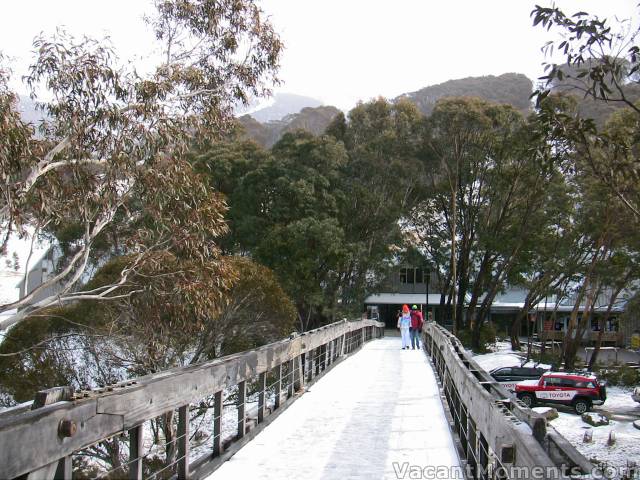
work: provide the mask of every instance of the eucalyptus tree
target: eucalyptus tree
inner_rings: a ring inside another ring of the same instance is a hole
[[[205,135],[209,138],[224,129],[236,103],[265,94],[275,77],[282,45],[269,22],[262,18],[260,9],[250,0],[222,0],[214,3],[204,0],[156,0],[156,13],[147,21],[157,40],[158,56],[147,74],[121,63],[108,43],[86,38],[77,39],[61,31],[50,38],[40,36],[33,42],[37,55],[26,80],[35,99],[44,89],[47,100],[39,103],[46,114],[35,139],[32,126],[24,124],[16,114],[15,95],[8,90],[6,68],[0,75],[0,109],[3,138],[0,153],[1,190],[0,217],[3,249],[12,231],[24,237],[31,229],[54,235],[64,229],[75,232],[69,239],[72,247],[56,272],[48,281],[16,302],[0,306],[1,311],[20,307],[18,318],[54,302],[63,303],[84,299],[117,299],[130,274],[145,264],[153,264],[156,251],[191,257],[212,278],[225,274],[215,241],[224,231],[224,203],[212,197],[198,214],[191,213],[201,207],[187,192],[204,188],[183,158],[186,150]],[[126,240],[118,251],[133,254],[116,282],[91,292],[80,286],[90,263],[98,264],[115,253],[111,244],[98,259],[91,257],[100,241],[110,242],[107,233],[116,225],[124,225]],[[60,290],[54,295],[44,294],[54,284]],[[168,210],[175,207],[182,210],[171,215]],[[160,214],[153,218],[144,212]]]
[[[614,23],[583,12],[568,15],[558,8],[537,6],[531,13],[535,25],[559,31],[562,39],[547,42],[545,49],[559,51],[565,58],[565,65],[547,64],[547,74],[541,78],[543,85],[535,94],[538,103],[549,95],[551,86],[562,85],[596,101],[623,106],[625,110],[621,115],[631,136],[622,139],[617,135],[597,131],[592,120],[564,116],[558,117],[558,129],[572,142],[573,147],[584,160],[583,167],[589,169],[590,173],[618,197],[624,207],[632,212],[637,223],[640,218],[640,187],[638,142],[640,119],[640,105],[636,102],[640,95],[640,48],[638,44],[639,16]]]
[[[345,144],[348,160],[342,171],[341,187],[343,191],[339,204],[338,219],[343,226],[350,253],[349,259],[341,275],[341,297],[343,303],[352,305],[352,310],[362,305],[365,293],[373,290],[385,279],[395,256],[395,251],[401,247],[405,235],[401,228],[401,223],[419,197],[422,186],[421,140],[424,118],[415,105],[404,101],[390,103],[383,99],[360,104],[350,111],[342,124],[340,117],[327,129]]]
[[[453,323],[455,332],[464,327],[462,316],[464,301],[470,287],[471,276],[476,266],[473,252],[477,245],[477,238],[483,213],[483,205],[494,186],[490,182],[499,180],[500,174],[492,174],[493,169],[500,167],[501,161],[514,151],[510,144],[514,142],[514,132],[522,122],[520,115],[511,107],[494,105],[477,98],[450,98],[439,101],[427,121],[423,136],[425,167],[425,188],[434,195],[433,199],[441,210],[439,217],[431,220],[446,224],[449,247],[449,269]],[[484,211],[485,219],[501,217],[496,206]],[[486,258],[483,273],[490,269],[490,258]],[[481,288],[481,278],[476,281],[477,288]]]

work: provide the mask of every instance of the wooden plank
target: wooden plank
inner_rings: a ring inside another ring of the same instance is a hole
[[[123,416],[113,415],[96,415],[96,398],[77,402],[62,402],[7,418],[0,418],[0,478],[13,478],[57,461],[61,458],[123,430]],[[71,437],[60,438],[58,431],[59,425],[62,420],[73,420],[77,427],[76,433]]]
[[[143,425],[141,424],[129,430],[129,480],[142,480],[143,470],[142,471],[143,464],[142,460],[143,448]]]
[[[221,428],[222,424],[222,391],[219,391],[214,394],[214,421],[213,436],[214,434],[213,443],[213,455],[217,456],[221,455],[222,451],[222,444],[221,440],[222,430]]]
[[[30,408],[33,410],[62,401],[68,401],[72,399],[74,392],[73,386],[65,386],[63,387],[56,387],[49,389],[40,391],[36,393],[34,400]]]
[[[178,424],[177,436],[178,456],[178,480],[187,480],[189,477],[189,438],[190,434],[189,423],[189,405],[183,405],[178,410],[178,417],[179,415]]]
[[[202,398],[251,378],[292,357],[300,351],[299,339],[294,339],[290,345],[284,345],[269,351],[249,352],[240,356],[220,363],[214,367],[192,369],[178,372],[177,374],[144,382],[139,382],[137,388],[98,397],[98,413],[123,415],[126,427],[132,426],[174,408],[181,402],[196,402]]]
[[[58,462],[56,461],[32,471],[25,476],[23,480],[49,480],[54,478],[56,472],[58,467]]]

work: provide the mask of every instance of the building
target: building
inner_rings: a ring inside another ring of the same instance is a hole
[[[370,295],[365,300],[365,305],[369,317],[377,317],[381,321],[385,322],[387,328],[396,328],[397,314],[405,303],[410,306],[415,305],[423,312],[425,318],[435,318],[441,309],[440,304],[441,296],[439,292],[440,288],[436,275],[432,272],[427,273],[424,269],[418,267],[400,266],[384,284],[382,292]]]
[[[444,309],[441,303],[441,288],[434,273],[425,274],[423,269],[409,266],[400,266],[385,283],[381,292],[370,295],[364,301],[369,317],[375,317],[385,322],[387,328],[396,328],[397,314],[403,304],[416,305],[425,313],[425,318],[429,317],[447,325],[446,319],[442,320]],[[558,302],[555,296],[543,300],[528,312],[529,323],[522,321],[520,335],[525,336],[530,333],[537,339],[547,341],[561,341],[564,337],[575,302],[575,297],[570,297]],[[489,316],[489,321],[493,323],[499,335],[508,336],[510,326],[517,315],[521,314],[528,291],[521,288],[510,288],[495,297]],[[630,346],[633,335],[640,333],[640,319],[633,319],[621,324],[620,317],[631,294],[627,294],[613,307],[602,333],[603,345],[622,346]],[[607,292],[604,292],[596,301],[589,327],[582,338],[585,345],[594,345],[600,335],[600,323],[607,310]],[[582,305],[578,312],[578,321],[582,318],[586,306]]]

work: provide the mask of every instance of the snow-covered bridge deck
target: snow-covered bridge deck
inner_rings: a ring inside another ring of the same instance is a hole
[[[440,468],[460,465],[443,409],[434,373],[422,350],[401,350],[399,338],[390,337],[372,341],[364,345],[361,350],[338,365],[309,388],[307,392],[207,479],[213,480],[302,478],[307,479],[392,479],[409,477],[407,468],[414,465],[422,469],[431,466]]]

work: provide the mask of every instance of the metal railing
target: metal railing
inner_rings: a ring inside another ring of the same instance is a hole
[[[295,400],[308,384],[330,369],[333,365],[368,341],[384,335],[384,324],[369,319],[353,322],[342,321],[255,349],[189,367],[177,368],[90,391],[75,392],[67,386],[40,392],[32,404],[20,406],[0,413],[0,478],[13,478],[24,475],[28,478],[53,478],[70,479],[74,477],[103,479],[202,478],[212,472],[245,444]],[[91,453],[98,446],[112,448],[109,460]]]

